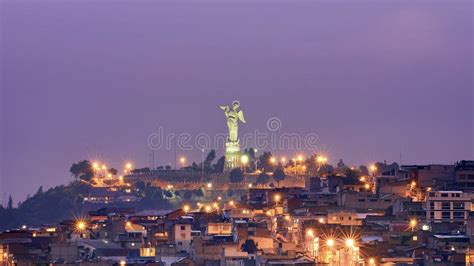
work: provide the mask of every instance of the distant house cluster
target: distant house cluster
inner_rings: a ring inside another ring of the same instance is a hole
[[[127,192],[97,188],[84,197],[85,204],[106,203],[111,206],[88,212],[84,217],[36,227],[28,226],[3,232],[0,236],[1,263],[5,265],[52,264],[117,265],[145,264],[150,265],[298,265],[302,266],[319,265],[474,265],[474,254],[471,250],[474,243],[474,161],[460,161],[453,165],[380,165],[369,174],[357,176],[329,175],[305,176],[304,186],[266,187],[248,187],[243,194],[233,197],[226,194],[200,202],[183,202],[181,208],[173,210],[150,210],[138,211],[133,207],[114,207],[113,203],[138,202],[138,198]]]

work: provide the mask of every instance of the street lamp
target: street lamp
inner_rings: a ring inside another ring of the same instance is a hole
[[[281,195],[280,194],[276,194],[274,197],[275,202],[278,203],[280,201],[281,197]]]
[[[326,163],[328,159],[326,159],[328,158],[320,155],[318,155],[316,159],[316,161],[320,164]]]
[[[355,243],[353,239],[349,238],[345,240],[345,243],[348,248],[353,248]]]
[[[416,229],[417,224],[417,220],[415,219],[411,219],[409,222],[409,224],[412,232],[413,230],[414,232],[415,227]]]
[[[207,183],[207,188],[210,189],[212,188],[212,183],[208,182],[210,183]]]
[[[186,158],[185,157],[181,157],[180,160],[180,162],[183,168],[185,166]]]
[[[77,220],[75,226],[76,231],[80,233],[84,232],[87,226],[86,221],[82,220]]]
[[[241,156],[241,162],[243,166],[243,171],[245,174],[245,169],[247,164],[249,161],[249,157],[245,154]]]
[[[377,171],[377,167],[374,165],[372,165],[371,164],[370,169],[373,173]]]
[[[271,156],[270,161],[272,164],[275,164],[276,160],[273,156],[272,158]]]
[[[312,229],[308,229],[306,232],[306,236],[312,238],[314,237],[314,231]]]
[[[368,262],[370,266],[371,265],[375,265],[375,259],[373,258],[369,258]]]
[[[188,205],[183,205],[183,208],[182,208],[185,213],[188,213],[190,209],[190,206]]]
[[[298,155],[297,158],[297,160],[301,163],[303,160],[304,159],[302,155]]]
[[[331,238],[330,238],[326,240],[326,245],[329,247],[333,247],[335,244],[335,240]]]

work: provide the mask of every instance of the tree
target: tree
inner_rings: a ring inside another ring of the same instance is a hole
[[[212,161],[215,159],[216,155],[216,154],[215,150],[211,150],[207,155],[205,160],[204,163],[204,171],[207,173],[211,172],[212,169],[211,168]]]
[[[214,172],[218,173],[222,173],[224,171],[225,157],[223,156],[221,156],[218,160],[216,164],[214,164]]]
[[[266,173],[262,173],[257,177],[256,182],[258,184],[265,184],[269,182],[270,180],[270,178]]]
[[[247,239],[241,246],[241,250],[250,254],[254,254],[256,253],[258,249],[257,245],[254,241],[253,239]]]
[[[37,191],[35,195],[41,195],[43,192],[43,188],[44,187],[40,186]]]
[[[368,168],[364,165],[360,165],[359,168],[359,172],[362,173],[360,174],[365,176],[369,175],[369,173]]]
[[[232,169],[229,175],[229,178],[230,182],[235,183],[241,183],[243,181],[244,177],[243,173],[242,172],[239,168],[236,168]]]
[[[114,168],[110,168],[108,171],[109,173],[113,175],[117,175],[118,171],[118,170]]]
[[[88,160],[84,160],[77,163],[75,163],[71,166],[69,170],[72,176],[73,176],[77,179],[80,179],[88,181],[93,177],[94,173],[92,166]]]
[[[201,188],[195,191],[195,195],[199,197],[203,197],[204,195],[204,190],[205,189]]]
[[[13,210],[13,202],[12,197],[10,194],[9,197],[7,205],[7,209],[11,210],[12,208]]]
[[[286,177],[286,175],[282,169],[278,168],[274,170],[273,175],[273,179],[277,182],[277,186],[279,187],[279,183],[285,179]]]
[[[264,172],[272,172],[274,169],[274,163],[272,163],[271,159],[273,156],[271,152],[264,152],[259,158],[259,168],[262,168]]]

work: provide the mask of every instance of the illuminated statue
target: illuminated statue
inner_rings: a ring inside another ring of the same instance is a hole
[[[230,106],[220,106],[221,109],[224,110],[225,115],[227,119],[228,133],[228,142],[239,142],[238,135],[238,125],[239,119],[242,123],[246,123],[242,110],[239,111],[240,104],[239,101],[234,101],[232,104],[233,107],[231,111],[229,107]]]
[[[246,122],[244,118],[243,111],[239,109],[240,105],[239,101],[234,101],[232,104],[232,109],[228,106],[219,106],[223,110],[227,120],[228,134],[226,143],[225,162],[225,170],[230,170],[241,166],[241,155],[239,143],[238,132],[238,125],[239,121],[243,123]]]

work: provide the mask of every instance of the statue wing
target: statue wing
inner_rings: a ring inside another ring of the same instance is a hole
[[[228,106],[220,106],[220,109],[224,110],[225,112],[227,108],[228,110]]]
[[[242,123],[246,123],[245,118],[244,120],[244,115],[242,110],[241,109],[238,113],[238,117],[239,119]]]

